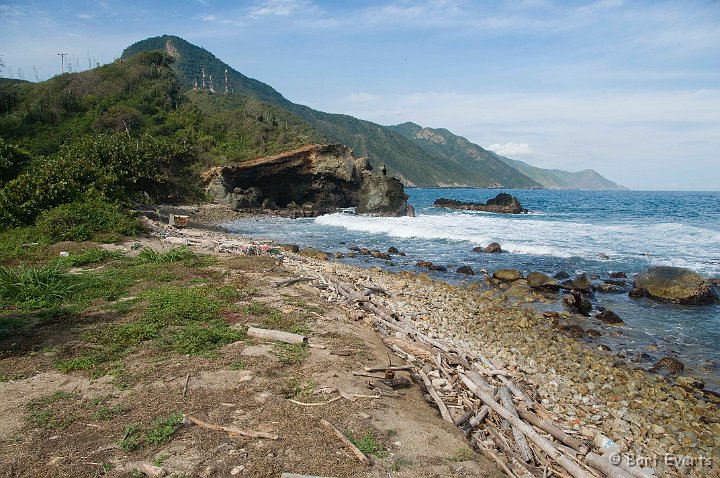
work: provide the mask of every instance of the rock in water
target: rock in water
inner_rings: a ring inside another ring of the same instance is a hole
[[[357,213],[387,216],[399,216],[408,214],[407,197],[399,179],[372,172],[366,158],[355,158],[348,147],[338,144],[314,144],[273,156],[260,158],[210,169],[202,175],[207,192],[217,202],[226,202],[239,210],[267,208],[293,210],[295,215],[313,216],[334,211],[338,208],[356,207]]]
[[[456,200],[444,198],[438,198],[433,205],[435,207],[443,207],[452,209],[456,209],[514,214],[527,213],[527,209],[524,209],[517,198],[507,193],[500,193],[495,198],[487,200],[485,204],[472,202],[464,202]]]
[[[484,248],[484,252],[489,253],[498,253],[502,252],[501,246],[497,242],[493,242]]]
[[[518,270],[514,269],[500,269],[493,272],[492,277],[497,280],[505,282],[511,282],[522,279],[524,278],[522,272]]]
[[[671,357],[665,357],[661,359],[648,370],[652,372],[665,371],[671,373],[678,373],[683,371],[685,367],[683,363]]]
[[[666,266],[654,266],[640,273],[636,278],[630,296],[634,298],[643,297],[680,304],[706,304],[718,301],[718,297],[710,282],[695,272],[682,268]]]
[[[460,274],[470,275],[474,275],[475,274],[473,269],[469,266],[459,266],[461,267],[457,268],[456,272]]]
[[[567,306],[572,310],[577,312],[585,316],[589,316],[592,308],[591,302],[580,293],[572,290],[572,293],[564,297],[564,301]]]
[[[596,318],[601,321],[611,325],[621,325],[625,322],[616,314],[612,311],[606,309],[596,315]]]

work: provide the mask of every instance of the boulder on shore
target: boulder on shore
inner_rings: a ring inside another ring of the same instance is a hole
[[[433,206],[455,209],[512,214],[528,213],[527,209],[524,209],[516,197],[506,193],[500,193],[494,199],[489,199],[486,203],[464,202],[456,200],[444,198],[439,198],[434,202]]]
[[[340,144],[310,144],[289,152],[209,169],[202,176],[207,191],[215,201],[229,203],[235,210],[258,210],[262,207],[288,212],[292,209],[293,215],[314,216],[334,211],[338,208],[356,207],[356,211],[361,214],[385,216],[402,216],[408,214],[407,198],[400,180],[372,170],[366,158],[355,158],[349,148]]]
[[[695,305],[712,303],[718,301],[718,297],[710,282],[695,272],[684,268],[665,266],[654,266],[638,274],[633,285],[633,289],[629,294],[631,298],[648,297],[656,300],[682,304],[691,304]]]

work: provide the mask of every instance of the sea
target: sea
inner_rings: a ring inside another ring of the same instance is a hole
[[[351,245],[384,252],[392,245],[406,254],[384,261],[362,256],[338,260],[366,268],[379,266],[392,271],[410,270],[428,272],[414,265],[421,259],[446,267],[449,272],[429,272],[430,277],[456,284],[482,282],[483,275],[465,276],[454,272],[459,266],[468,265],[476,271],[514,268],[526,273],[537,271],[552,275],[564,270],[572,277],[582,273],[599,276],[600,283],[612,272],[625,272],[629,279],[624,293],[596,293],[593,299],[594,315],[600,307],[612,310],[624,320],[625,325],[614,329],[589,320],[583,327],[603,330],[603,336],[594,340],[607,346],[631,363],[648,369],[656,359],[669,356],[680,359],[691,372],[704,380],[708,390],[720,391],[720,305],[683,306],[657,302],[649,299],[630,299],[627,294],[633,276],[649,266],[666,265],[688,268],[708,277],[720,278],[720,192],[535,190],[460,189],[406,189],[417,216],[394,218],[359,216],[347,211],[311,218],[292,219],[273,217],[255,217],[237,220],[225,225],[228,230],[255,239],[297,244],[301,247],[313,247],[330,252],[348,252]],[[501,192],[513,194],[529,212],[518,215],[453,210],[433,207],[433,202],[439,197],[483,203]],[[473,247],[486,245],[498,242],[504,252],[499,254],[473,253]],[[561,300],[541,307],[562,310]]]

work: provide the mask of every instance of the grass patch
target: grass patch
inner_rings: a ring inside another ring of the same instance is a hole
[[[163,252],[150,248],[143,248],[138,255],[138,261],[146,263],[168,263],[188,261],[196,258],[196,254],[186,246],[179,247],[174,247],[167,251]]]
[[[71,254],[70,256],[58,259],[57,264],[64,267],[79,267],[91,264],[99,263],[109,259],[119,259],[124,257],[123,253],[119,251],[112,251],[99,248],[92,248],[82,251],[77,254]]]
[[[256,316],[265,316],[269,314],[275,310],[263,303],[256,301],[251,301],[243,310],[245,314]]]
[[[110,405],[110,396],[94,398],[89,404],[89,408],[94,409],[92,413],[92,418],[97,421],[108,421],[126,412],[126,409],[118,405]]]
[[[248,367],[247,366],[242,360],[239,360],[232,362],[227,367],[231,370],[244,370]]]
[[[192,323],[180,328],[174,330],[162,337],[161,341],[165,348],[181,354],[192,355],[210,355],[214,353],[216,349],[226,344],[242,340],[246,337],[245,331],[232,328],[226,324],[217,322],[204,324]]]
[[[67,428],[74,420],[68,417],[59,417],[55,406],[58,402],[78,397],[74,394],[66,392],[58,391],[53,394],[33,400],[27,403],[25,407],[28,412],[26,419],[29,423],[37,427],[49,430],[61,430]]]
[[[26,266],[10,267],[0,266],[0,305],[15,305],[20,308],[30,310],[51,307],[60,303],[74,288],[67,275],[55,265],[47,266]]]
[[[391,466],[391,471],[395,472],[399,472],[403,468],[404,468],[408,467],[412,465],[412,462],[408,460],[402,458],[398,458],[400,459],[395,460]]]
[[[458,462],[471,461],[475,459],[475,454],[470,448],[466,447],[462,447],[454,454],[449,458],[451,461]]]
[[[300,344],[291,344],[277,343],[274,347],[273,352],[281,363],[285,365],[294,365],[301,364],[310,354],[309,348]]]
[[[280,330],[294,333],[302,335],[309,335],[312,331],[305,325],[305,321],[304,319],[289,315],[276,310],[271,310],[268,315],[263,318],[260,325],[262,328]]]
[[[370,431],[358,438],[356,438],[351,434],[346,435],[351,442],[366,455],[373,455],[381,459],[388,457],[389,453],[385,448],[385,446],[375,437],[374,433]]]
[[[216,319],[222,304],[215,299],[208,297],[207,291],[196,288],[168,287],[146,292],[143,297],[149,302],[144,315],[144,320],[164,325],[181,325],[187,322],[198,321],[209,322]]]

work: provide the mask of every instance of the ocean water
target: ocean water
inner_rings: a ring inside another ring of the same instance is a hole
[[[261,217],[238,220],[225,226],[230,230],[255,239],[267,239],[335,252],[348,252],[348,247],[356,246],[385,251],[392,245],[406,253],[405,257],[394,256],[391,264],[364,256],[341,260],[363,267],[381,266],[391,270],[418,270],[414,264],[419,260],[428,260],[448,268],[448,273],[430,272],[431,276],[451,282],[462,283],[482,280],[482,276],[466,277],[453,272],[461,265],[491,271],[502,268],[515,268],[525,272],[540,271],[551,275],[563,270],[573,276],[584,272],[606,278],[611,271],[625,271],[630,286],[633,275],[652,265],[669,265],[689,268],[708,277],[720,277],[720,192],[574,191],[538,190],[408,189],[409,201],[416,209],[416,217],[386,218],[337,213],[314,218],[292,219]],[[612,309],[626,321],[619,336],[610,336],[611,329],[591,319],[581,325],[606,331],[599,340],[632,360],[643,352],[656,359],[668,355],[679,359],[706,381],[707,389],[720,390],[720,305],[680,306],[627,298],[627,294],[597,294],[593,301],[594,306]],[[433,201],[440,197],[483,203],[501,192],[516,195],[529,214],[509,215],[432,208]],[[486,245],[497,241],[506,254],[481,254],[472,252],[473,247]],[[645,357],[637,365],[648,367],[653,361]]]

